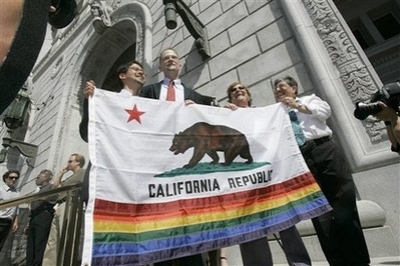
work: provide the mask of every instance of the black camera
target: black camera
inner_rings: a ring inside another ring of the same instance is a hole
[[[365,103],[359,102],[356,103],[356,108],[354,111],[354,115],[357,119],[362,120],[366,119],[370,115],[374,115],[380,112],[382,109],[377,102],[380,101],[384,103],[389,107],[393,109],[398,115],[400,111],[399,107],[400,103],[400,81],[388,84],[383,86],[380,90],[373,94],[369,103]]]

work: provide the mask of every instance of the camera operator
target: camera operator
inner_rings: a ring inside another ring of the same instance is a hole
[[[354,115],[357,119],[362,120],[366,119],[370,115],[376,116],[376,118],[385,122],[387,132],[389,139],[391,143],[391,150],[399,154],[400,156],[400,79],[398,81],[384,85],[382,88],[372,95],[370,102],[368,103],[357,102],[356,107],[354,111]]]
[[[398,114],[397,114],[395,110],[389,107],[384,103],[380,101],[378,103],[382,110],[376,114],[375,113],[375,117],[379,119],[384,121],[385,123],[388,136],[391,143],[391,150],[400,154],[400,118]]]

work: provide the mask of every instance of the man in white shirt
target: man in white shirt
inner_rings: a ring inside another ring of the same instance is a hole
[[[143,69],[142,64],[135,60],[126,63],[120,66],[117,71],[118,78],[120,85],[120,91],[119,93],[125,97],[130,97],[137,96],[146,79],[146,75]],[[95,83],[92,79],[86,82],[85,87],[83,91],[83,95],[85,98],[83,105],[83,113],[81,121],[79,126],[79,130],[81,138],[86,142],[88,142],[88,123],[89,119],[88,104],[88,98],[92,96],[96,88]],[[91,166],[90,161],[89,163],[84,178],[83,183],[83,187],[82,189],[83,193],[82,197],[84,202],[88,202],[89,174],[89,170]],[[113,88],[116,90],[119,88]]]
[[[307,165],[333,209],[332,211],[312,219],[313,224],[320,242],[321,246],[330,266],[367,266],[370,262],[369,254],[362,229],[356,204],[355,185],[346,163],[345,158],[338,146],[331,138],[332,131],[325,122],[331,115],[330,105],[314,94],[302,97],[297,97],[298,84],[292,77],[288,76],[274,81],[275,95],[277,100],[295,111],[307,141],[300,148]]]
[[[4,209],[0,209],[0,252],[3,247],[8,235],[10,230],[14,233],[18,228],[18,208],[17,206],[11,207]],[[3,175],[3,179],[4,183],[1,184],[0,189],[0,201],[10,200],[19,196],[19,192],[17,192],[16,187],[16,183],[20,176],[19,170],[9,170]]]
[[[57,205],[52,222],[48,239],[46,247],[43,258],[43,266],[47,266],[60,265],[60,256],[57,256],[60,249],[62,231],[63,229],[65,217],[66,203],[67,197],[64,195],[57,200]],[[85,160],[84,156],[80,154],[75,153],[70,155],[66,166],[62,167],[62,168],[57,175],[52,185],[53,189],[61,186],[77,184],[78,183],[82,183],[85,171],[83,167],[85,164]],[[64,175],[71,170],[72,174],[61,182]]]

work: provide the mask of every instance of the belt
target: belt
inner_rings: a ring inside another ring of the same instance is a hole
[[[326,137],[317,138],[319,139],[310,140],[308,141],[313,142],[317,145],[315,146],[318,146],[322,144],[331,140],[331,137],[329,136],[324,136]]]
[[[0,218],[0,222],[11,223],[12,221],[12,219],[6,218]]]
[[[32,218],[44,212],[47,212],[51,214],[52,215],[53,215],[55,211],[54,209],[50,210],[46,209],[37,209],[39,210],[34,210],[30,212],[30,217]]]
[[[331,140],[331,136],[325,136],[320,138],[306,141],[304,145],[300,146],[300,149],[303,154],[308,152],[310,151],[316,147],[322,144]]]
[[[43,212],[47,212],[51,214],[54,214],[55,210],[54,209],[54,204],[52,204],[46,203],[48,204],[41,205],[35,209],[30,211],[30,217],[32,217],[37,216],[37,215],[42,213]]]

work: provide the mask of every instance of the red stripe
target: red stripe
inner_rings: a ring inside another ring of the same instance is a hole
[[[202,198],[175,200],[171,202],[144,204],[136,204],[118,203],[96,199],[95,206],[95,216],[102,220],[106,217],[118,216],[119,221],[122,215],[133,214],[138,221],[145,219],[148,220],[152,215],[155,218],[166,218],[176,216],[177,211],[181,215],[182,211],[192,210],[190,214],[196,214],[205,212],[209,213],[214,211],[227,210],[253,205],[255,201],[262,202],[280,197],[284,194],[290,194],[297,190],[303,189],[308,186],[315,184],[315,180],[310,172],[284,182],[267,187],[246,191],[217,196]],[[130,222],[134,218],[131,215]],[[144,215],[143,219],[139,218]],[[220,205],[223,201],[223,206]]]

